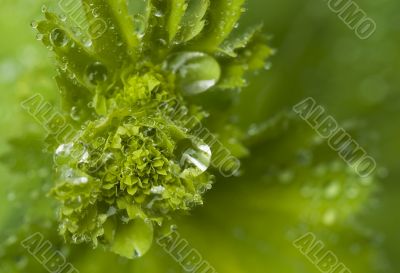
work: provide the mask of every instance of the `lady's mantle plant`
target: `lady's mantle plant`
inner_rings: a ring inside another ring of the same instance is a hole
[[[56,54],[58,72],[56,79],[60,90],[62,108],[75,133],[66,132],[63,137],[52,135],[48,137],[49,148],[55,155],[55,183],[52,193],[61,204],[60,213],[60,232],[66,240],[76,243],[91,242],[95,248],[100,243],[116,253],[131,258],[143,255],[151,245],[155,227],[161,229],[167,225],[174,214],[187,212],[196,205],[202,204],[202,194],[212,186],[214,179],[212,167],[216,159],[214,145],[196,134],[194,128],[209,127],[218,142],[229,148],[233,156],[240,157],[247,153],[241,142],[241,134],[239,130],[226,123],[222,115],[209,117],[210,113],[226,104],[213,105],[211,98],[230,102],[236,91],[245,85],[244,73],[262,68],[271,51],[265,44],[259,28],[252,29],[242,35],[237,35],[235,29],[243,8],[244,0],[81,0],[86,20],[101,19],[106,23],[106,27],[96,39],[92,39],[74,28],[65,15],[57,15],[44,9],[45,20],[32,24],[38,30],[38,38]],[[176,109],[185,109],[184,113],[177,117]]]

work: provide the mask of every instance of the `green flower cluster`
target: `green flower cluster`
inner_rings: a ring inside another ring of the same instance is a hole
[[[87,19],[100,18],[107,23],[107,29],[94,39],[76,31],[64,16],[59,16],[44,9],[46,19],[32,25],[39,31],[38,38],[55,53],[58,61],[58,74],[56,78],[62,95],[62,106],[66,116],[76,130],[76,134],[66,134],[61,144],[51,134],[48,138],[51,149],[55,150],[55,185],[51,193],[61,202],[60,214],[60,232],[68,240],[76,243],[91,242],[95,247],[100,242],[116,253],[131,258],[143,255],[151,245],[154,227],[160,227],[170,220],[175,213],[187,212],[195,206],[203,203],[202,195],[213,186],[214,178],[211,168],[215,148],[189,130],[202,122],[208,115],[206,108],[197,97],[210,92],[219,93],[244,87],[244,72],[262,68],[271,51],[266,45],[260,28],[253,29],[240,36],[233,31],[243,10],[243,0],[197,1],[176,0],[172,1],[150,0],[143,5],[129,1],[93,0],[82,0]],[[173,109],[164,106],[169,100],[186,109],[187,118],[171,119]],[[234,134],[226,141],[228,131],[215,132],[217,141],[241,144]],[[229,132],[236,132],[236,128],[230,128]],[[196,121],[189,124],[187,120]]]

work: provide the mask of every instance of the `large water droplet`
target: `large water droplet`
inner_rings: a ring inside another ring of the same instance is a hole
[[[53,29],[50,34],[50,39],[52,43],[55,47],[63,47],[68,44],[69,40],[69,39],[64,30],[63,30],[56,28],[57,29]]]
[[[65,143],[67,144],[62,144],[57,148],[55,153],[54,156],[54,160],[55,164],[59,165],[59,166],[67,163],[70,159],[70,158],[74,144],[72,143]]]
[[[106,67],[102,64],[99,62],[95,62],[87,67],[86,72],[87,79],[90,83],[94,85],[107,81],[108,77],[108,71]]]
[[[174,54],[169,57],[165,65],[165,67],[175,73],[177,78],[177,84],[185,95],[194,95],[202,93],[213,87],[218,81],[221,74],[220,64],[211,56],[201,52],[185,52]]]
[[[85,184],[89,182],[89,177],[88,179],[87,175],[82,172],[69,168],[62,168],[60,171],[60,177],[61,181],[67,182],[74,185],[78,185]]]
[[[131,221],[126,224],[119,225],[113,242],[111,246],[111,249],[113,252],[125,257],[132,259],[140,257],[144,255],[148,251],[152,244],[153,238],[153,226],[151,222],[147,221],[138,218]]]
[[[211,161],[211,156],[212,154],[209,146],[200,140],[184,139],[177,143],[176,153],[179,158],[180,155],[180,159],[179,163],[182,169],[181,177],[185,178],[188,177],[194,177],[198,176],[206,171],[210,165]]]

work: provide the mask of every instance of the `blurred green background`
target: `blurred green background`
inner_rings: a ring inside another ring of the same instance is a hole
[[[361,40],[331,11],[324,0],[291,1],[287,0],[249,0],[239,28],[243,28],[263,22],[272,46],[277,49],[277,53],[271,60],[272,68],[249,76],[250,85],[241,93],[241,99],[237,106],[238,120],[243,128],[270,120],[279,120],[277,116],[308,96],[312,96],[329,111],[378,162],[377,176],[372,187],[360,190],[368,193],[348,204],[346,200],[325,200],[321,197],[308,201],[301,196],[301,188],[308,183],[324,188],[328,175],[315,174],[315,169],[323,165],[334,174],[341,173],[331,166],[343,164],[335,154],[330,152],[325,143],[317,145],[313,142],[313,131],[299,121],[290,121],[285,130],[274,128],[276,132],[256,142],[251,156],[244,161],[245,171],[241,177],[230,180],[220,179],[206,199],[205,205],[179,220],[179,231],[220,273],[257,272],[291,273],[320,272],[292,244],[293,240],[307,232],[314,232],[352,272],[399,272],[400,265],[399,166],[400,140],[400,49],[400,2],[395,0],[357,0],[357,4],[377,23],[377,30],[368,40]],[[58,93],[53,77],[55,73],[51,53],[36,40],[29,23],[40,16],[41,5],[47,2],[28,0],[0,0],[0,155],[1,159],[0,170],[0,272],[47,272],[18,243],[36,231],[42,232],[55,248],[63,251],[69,260],[81,273],[92,272],[185,272],[156,244],[144,258],[136,261],[127,261],[101,249],[93,250],[85,246],[65,246],[57,234],[55,220],[55,204],[46,194],[51,184],[51,159],[42,153],[45,131],[19,106],[22,100],[38,92],[56,105]],[[327,225],[305,215],[316,215],[324,206],[336,208],[344,215],[339,222]],[[300,150],[314,154],[311,165],[301,166],[294,161]],[[343,177],[343,188],[359,179],[354,177]]]

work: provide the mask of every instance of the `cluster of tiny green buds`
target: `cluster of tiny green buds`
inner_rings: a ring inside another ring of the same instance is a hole
[[[57,82],[61,92],[63,111],[77,134],[65,136],[61,144],[49,135],[49,145],[55,152],[55,183],[52,193],[61,203],[60,213],[60,232],[66,240],[77,243],[89,242],[96,246],[100,243],[116,253],[129,258],[142,256],[151,246],[154,230],[170,221],[174,214],[188,211],[196,205],[201,205],[203,194],[213,186],[214,176],[212,169],[213,156],[215,148],[200,137],[194,135],[186,123],[169,118],[171,110],[159,105],[172,100],[188,109],[186,114],[195,117],[195,122],[200,123],[208,116],[206,106],[196,101],[196,97],[215,92],[228,92],[245,86],[244,76],[246,72],[262,68],[271,51],[266,45],[260,28],[251,29],[242,36],[233,32],[243,9],[243,0],[200,0],[196,1],[178,0],[115,1],[109,0],[82,0],[86,19],[100,18],[107,23],[107,29],[94,40],[71,26],[65,15],[59,16],[45,9],[45,20],[33,24],[39,33],[38,38],[55,53],[58,64]]]

